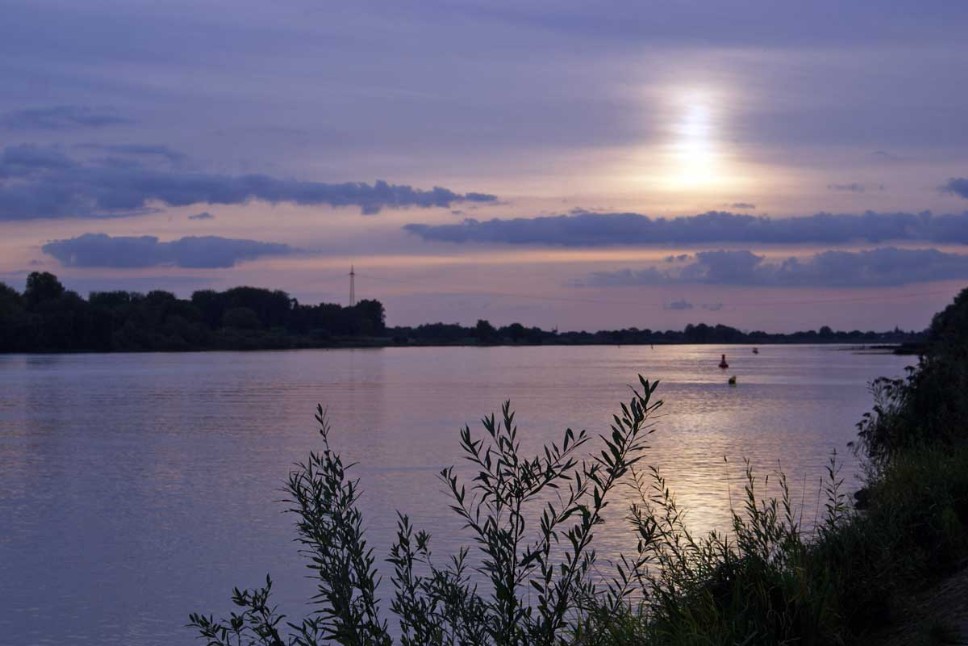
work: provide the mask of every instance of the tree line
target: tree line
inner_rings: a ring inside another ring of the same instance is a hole
[[[397,344],[426,345],[632,345],[659,344],[757,344],[780,343],[824,343],[909,344],[915,346],[924,333],[895,329],[888,331],[834,331],[828,325],[815,330],[799,331],[785,334],[760,331],[746,332],[727,325],[689,324],[681,330],[655,330],[632,327],[618,330],[603,330],[594,332],[545,330],[537,327],[526,327],[518,323],[496,327],[486,320],[479,320],[475,326],[463,326],[456,324],[433,323],[410,327],[387,328]]]
[[[304,305],[284,291],[242,286],[223,291],[199,290],[186,300],[162,289],[144,293],[125,291],[94,291],[85,299],[62,284],[51,272],[33,272],[28,276],[23,294],[0,282],[0,352],[62,352],[173,351],[405,345],[619,345],[706,343],[726,344],[809,343],[915,343],[922,334],[895,329],[891,331],[834,331],[829,327],[785,334],[756,331],[747,332],[725,325],[689,324],[683,330],[622,329],[591,332],[547,330],[515,323],[497,327],[483,318],[472,326],[438,322],[412,326],[386,327],[384,306],[379,300],[365,299],[351,307],[328,303]]]
[[[168,291],[154,290],[146,294],[126,291],[92,292],[86,300],[75,292],[66,289],[56,276],[45,271],[29,274],[23,294],[0,282],[0,352],[161,351],[311,347],[338,345],[346,338],[357,339],[385,334],[385,315],[383,305],[377,300],[362,300],[351,308],[333,304],[303,305],[283,291],[248,287],[235,287],[225,291],[203,290],[194,292],[189,299],[180,299]]]

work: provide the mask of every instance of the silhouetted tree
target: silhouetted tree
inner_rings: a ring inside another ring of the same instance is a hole
[[[222,325],[228,328],[233,328],[243,330],[256,330],[262,327],[259,317],[253,310],[247,307],[235,307],[226,310],[223,316]]]
[[[213,290],[201,290],[193,293],[191,299],[192,304],[198,309],[204,322],[212,329],[216,329],[221,326],[222,319],[225,308],[225,300],[223,295]]]
[[[827,328],[778,336],[757,331],[747,334],[726,325],[688,325],[684,331],[656,331],[633,328],[589,333],[548,331],[515,323],[498,329],[482,318],[474,327],[440,323],[386,329],[384,306],[378,300],[363,300],[351,308],[331,303],[303,305],[283,291],[242,286],[223,291],[197,290],[188,301],[159,289],[145,294],[124,291],[92,292],[87,300],[65,289],[55,275],[46,272],[35,272],[29,275],[24,295],[0,282],[0,352],[69,351],[120,351],[283,348],[342,345],[358,337],[390,337],[394,343],[440,344],[551,343],[562,344],[711,343],[909,341],[917,339],[914,333],[838,332]],[[955,310],[939,313],[931,329],[934,339],[949,338],[966,324]]]
[[[515,343],[522,341],[525,337],[527,332],[523,325],[516,322],[507,326],[500,328],[499,332],[502,337],[505,337]]]
[[[48,272],[33,272],[27,277],[24,299],[29,309],[33,309],[40,303],[58,298],[64,294],[65,288],[55,276]]]
[[[497,331],[489,321],[480,318],[475,326],[474,335],[480,343],[494,343],[497,339]]]
[[[14,352],[24,350],[24,345],[29,327],[29,321],[25,312],[23,299],[18,292],[0,281],[0,352]]]
[[[289,321],[291,309],[291,299],[286,292],[277,290],[273,291],[265,289],[250,287],[237,287],[228,290],[222,294],[222,300],[225,308],[247,308],[253,312],[259,320],[262,327],[285,327]]]
[[[373,300],[362,300],[357,303],[353,309],[357,321],[356,325],[358,334],[367,335],[373,335],[382,334],[385,330],[385,314],[383,306],[379,301]]]

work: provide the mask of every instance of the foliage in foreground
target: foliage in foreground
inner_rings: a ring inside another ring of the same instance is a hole
[[[912,594],[938,577],[962,566],[968,551],[968,294],[967,289],[931,321],[925,357],[900,380],[880,379],[872,385],[875,407],[860,423],[858,449],[869,465],[862,512],[849,508],[839,489],[840,481],[831,462],[825,486],[827,501],[825,517],[809,536],[804,533],[782,480],[780,499],[758,500],[754,492],[755,477],[748,471],[744,508],[733,512],[733,533],[694,539],[682,523],[673,499],[657,475],[651,493],[642,497],[654,506],[633,516],[639,526],[656,523],[659,539],[650,545],[661,574],[650,580],[641,631],[629,638],[601,643],[718,644],[851,644],[875,641],[885,628],[909,620],[908,604]]]
[[[687,528],[674,497],[658,469],[636,469],[650,427],[647,419],[662,402],[651,400],[656,384],[641,379],[642,388],[614,419],[611,437],[602,437],[603,448],[591,461],[579,461],[577,452],[590,438],[567,430],[561,443],[528,460],[521,456],[513,414],[505,404],[501,421],[487,417],[483,440],[463,429],[460,445],[479,473],[468,486],[449,468],[440,475],[474,540],[476,560],[465,549],[441,566],[431,558],[428,534],[414,530],[403,515],[390,556],[394,593],[389,607],[398,619],[402,644],[807,644],[861,644],[906,615],[906,599],[924,583],[961,565],[968,551],[968,289],[931,323],[927,354],[904,380],[875,382],[875,408],[859,425],[859,449],[870,464],[863,512],[848,507],[834,460],[827,470],[825,514],[808,532],[781,473],[779,498],[761,497],[759,489],[769,478],[757,478],[748,465],[742,506],[733,510],[732,532],[695,537]],[[329,639],[341,644],[391,644],[391,634],[377,602],[375,559],[365,543],[357,503],[358,487],[328,443],[328,429],[322,411],[318,413],[324,448],[291,476],[289,485],[301,541],[319,581],[316,613],[300,623],[285,622],[268,603],[272,582],[257,591],[235,591],[232,599],[241,610],[224,621],[193,613],[191,623],[210,644],[313,645]],[[635,555],[621,558],[611,580],[591,575],[595,559],[592,540],[611,491],[629,473],[640,496],[628,517],[639,539]],[[931,626],[926,644],[933,634],[948,634],[945,626]],[[481,589],[472,583],[472,571],[486,579]],[[536,528],[532,521],[534,508],[541,510]]]
[[[786,484],[782,482],[780,498],[756,502],[749,473],[744,508],[733,513],[733,534],[694,539],[681,523],[671,496],[661,485],[651,494],[658,510],[634,517],[637,524],[658,522],[660,539],[654,546],[661,575],[651,581],[644,628],[633,639],[609,643],[712,644],[851,644],[874,640],[886,627],[909,620],[908,604],[913,593],[937,578],[963,565],[968,552],[968,289],[931,321],[925,357],[900,380],[878,379],[873,385],[875,408],[860,422],[858,449],[869,465],[862,512],[846,507],[834,466],[828,470],[826,515],[812,536],[806,538],[790,505]]]
[[[483,419],[484,437],[475,437],[467,426],[461,431],[460,446],[478,474],[468,483],[451,467],[439,473],[452,499],[452,509],[462,518],[476,548],[472,566],[470,551],[465,548],[441,565],[432,558],[428,533],[414,530],[406,516],[399,516],[397,535],[388,559],[393,568],[391,610],[398,620],[401,644],[558,644],[580,631],[591,599],[600,607],[624,607],[640,564],[620,563],[616,580],[601,587],[591,574],[596,560],[592,542],[610,494],[641,458],[650,431],[649,418],[663,403],[652,398],[657,385],[640,378],[641,387],[613,418],[610,435],[599,436],[600,448],[585,460],[578,456],[590,438],[586,431],[565,430],[562,439],[530,457],[523,456],[513,412],[507,402],[499,419],[493,415]],[[346,645],[391,644],[391,632],[380,612],[374,556],[365,539],[358,501],[359,483],[349,477],[340,455],[331,449],[325,413],[320,407],[317,415],[323,447],[292,473],[287,486],[301,544],[317,582],[316,612],[298,623],[285,620],[270,603],[271,581],[259,590],[234,591],[233,602],[240,609],[225,620],[192,613],[190,623],[210,645],[253,644],[310,646],[330,641]],[[471,568],[485,579],[480,588],[471,576]]]

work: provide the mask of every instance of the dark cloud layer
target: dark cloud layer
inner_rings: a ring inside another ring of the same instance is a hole
[[[531,25],[568,34],[572,38],[597,38],[612,43],[623,41],[637,43],[646,41],[748,46],[752,43],[787,47],[836,42],[930,42],[934,39],[952,38],[951,25],[964,23],[968,10],[959,2],[951,0],[927,0],[921,4],[907,0],[887,4],[873,12],[868,5],[819,0],[797,7],[795,11],[784,3],[734,0],[704,4],[700,12],[693,3],[656,3],[609,0],[592,5],[576,0],[561,0],[551,12],[543,3],[460,3],[461,11],[477,17],[497,18],[516,25]],[[426,4],[440,11],[452,9],[452,4],[439,1]],[[910,29],[914,19],[919,29]],[[837,15],[836,22],[829,19],[830,15]]]
[[[0,154],[0,221],[46,218],[97,217],[135,214],[144,211],[152,201],[171,206],[184,206],[203,203],[216,204],[242,204],[254,199],[274,203],[287,202],[303,205],[356,206],[365,214],[374,214],[387,207],[447,207],[460,202],[494,202],[496,196],[480,193],[459,194],[441,187],[425,190],[385,182],[332,184],[284,179],[255,174],[235,176],[147,168],[136,161],[114,160],[109,163],[85,163],[69,157],[57,149],[24,145],[5,148]]]
[[[112,145],[88,143],[79,145],[77,148],[101,151],[116,155],[122,155],[146,158],[153,158],[162,159],[174,165],[179,164],[186,160],[186,155],[167,146],[163,145],[141,144],[116,144]]]
[[[0,115],[0,127],[16,131],[35,130],[45,130],[49,131],[72,130],[84,128],[93,128],[132,123],[127,119],[108,109],[73,105],[62,105],[49,107],[24,109],[8,112]]]
[[[663,306],[664,309],[669,310],[681,310],[679,311],[692,310],[695,306],[690,302],[684,299],[673,301]]]
[[[964,178],[951,178],[941,189],[959,196],[968,200],[968,179]]]
[[[266,256],[283,256],[297,253],[296,249],[284,244],[212,236],[200,237],[186,237],[168,242],[161,242],[155,236],[125,237],[114,237],[98,233],[89,233],[74,238],[49,242],[42,247],[43,252],[57,259],[62,265],[73,267],[138,268],[165,266],[188,268],[229,268],[240,262]]]
[[[649,267],[639,270],[626,269],[614,272],[600,272],[592,274],[585,284],[603,287],[621,286],[698,284],[739,286],[839,288],[878,287],[968,278],[968,256],[941,252],[935,249],[901,249],[887,247],[855,252],[841,251],[827,251],[802,259],[792,257],[779,261],[771,261],[748,250],[729,251],[721,250],[697,252],[690,263],[670,269]]]
[[[738,243],[792,244],[801,243],[836,244],[859,241],[875,243],[890,241],[926,241],[944,243],[968,243],[968,214],[935,216],[929,213],[866,213],[854,215],[821,213],[809,216],[778,218],[721,212],[711,212],[689,217],[655,218],[633,213],[600,214],[594,213],[480,221],[467,218],[460,223],[439,225],[409,224],[404,229],[428,241],[548,245],[552,246],[585,247],[620,245]]]

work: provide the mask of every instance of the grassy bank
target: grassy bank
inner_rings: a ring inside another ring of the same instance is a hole
[[[857,449],[867,461],[867,482],[856,507],[842,491],[836,464],[830,464],[824,488],[825,508],[815,527],[805,528],[781,474],[779,498],[762,496],[763,481],[748,468],[743,499],[734,509],[731,530],[698,537],[691,534],[659,469],[646,466],[644,448],[657,408],[656,383],[642,379],[632,398],[615,413],[610,434],[597,438],[569,430],[535,456],[522,456],[514,414],[506,404],[500,417],[486,417],[482,434],[463,428],[459,444],[478,475],[465,481],[450,468],[439,474],[468,533],[468,548],[442,560],[432,554],[429,535],[412,527],[407,516],[399,516],[397,537],[388,558],[390,590],[378,591],[377,559],[366,543],[363,519],[356,505],[360,487],[331,445],[324,410],[317,414],[323,447],[292,473],[287,487],[301,547],[317,582],[316,612],[298,621],[287,619],[270,604],[271,580],[262,589],[234,592],[235,613],[224,619],[193,613],[190,625],[210,644],[532,644],[876,644],[886,629],[905,620],[908,599],[934,580],[961,566],[968,552],[968,289],[932,321],[921,363],[903,379],[875,382],[873,411],[860,422]],[[639,490],[638,502],[628,510],[629,529],[638,536],[638,549],[611,566],[608,579],[595,574],[594,540],[610,497],[628,482]],[[944,625],[918,636],[925,643],[943,643]]]
[[[796,511],[787,498],[758,502],[749,488],[745,508],[736,511],[732,533],[693,539],[685,529],[671,524],[657,549],[665,553],[655,556],[663,571],[646,585],[648,595],[644,605],[629,612],[636,630],[615,634],[610,618],[595,627],[586,643],[615,644],[844,644],[877,643],[885,632],[907,620],[907,605],[917,592],[960,565],[964,558],[968,515],[968,451],[944,450],[934,447],[906,452],[868,486],[868,506],[860,513],[847,508],[844,498],[831,489],[823,522],[815,532],[806,533],[798,526]]]
[[[662,572],[648,581],[646,602],[626,615],[635,618],[635,630],[612,636],[608,619],[597,629],[601,643],[717,644],[836,644],[879,643],[887,631],[908,621],[908,604],[919,591],[964,565],[968,550],[968,289],[945,310],[934,317],[920,363],[904,379],[875,381],[873,410],[858,424],[858,450],[867,461],[867,482],[853,509],[840,492],[835,470],[828,472],[826,513],[819,527],[807,537],[787,496],[762,502],[754,495],[752,474],[744,508],[734,510],[733,532],[728,536],[714,535],[695,540],[677,523],[665,524],[655,558]],[[944,643],[947,627],[935,625],[911,637],[925,643]],[[655,487],[645,519],[661,517],[669,505]]]

